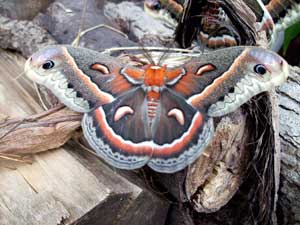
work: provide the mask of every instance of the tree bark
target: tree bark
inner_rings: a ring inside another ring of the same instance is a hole
[[[279,218],[280,224],[286,224],[290,225],[295,224],[300,224],[300,67],[294,67],[293,72],[286,83],[278,89],[279,99],[280,125],[280,137],[282,150],[281,167],[281,186],[279,194]]]

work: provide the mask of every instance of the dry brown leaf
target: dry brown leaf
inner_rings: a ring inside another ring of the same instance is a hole
[[[0,115],[0,132],[0,153],[13,154],[22,154],[35,153],[57,148],[65,144],[72,136],[75,130],[79,128],[82,115],[66,108],[49,109],[48,111],[25,118],[19,119],[9,119],[4,115]]]

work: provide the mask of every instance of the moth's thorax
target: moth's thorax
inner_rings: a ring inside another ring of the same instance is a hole
[[[142,69],[140,70],[132,68],[124,68],[121,72],[127,79],[130,83],[137,85],[142,85],[143,88],[147,95],[147,92],[155,92],[159,93],[165,87],[168,85],[172,85],[176,83],[177,79],[178,79],[185,74],[185,70],[183,68],[171,69],[167,69],[166,64],[165,66],[161,66],[153,65],[149,64],[151,65],[147,65]]]
[[[144,104],[140,107],[145,107],[143,111],[147,121],[147,128],[152,134],[156,132],[156,129],[159,122],[162,108],[162,97],[164,90],[171,86],[175,85],[180,78],[186,74],[185,69],[181,68],[172,69],[168,69],[166,65],[162,66],[154,65],[150,64],[145,66],[143,70],[136,70],[132,68],[126,68],[121,71],[124,75],[131,83],[136,84],[142,85],[145,95]],[[166,112],[168,117],[173,117],[177,120],[180,125],[184,125],[184,117],[182,111],[179,109],[171,109],[170,111]],[[118,113],[121,117],[129,113],[134,112],[134,109],[126,109],[126,113]],[[119,116],[115,117],[119,119]]]
[[[161,66],[157,66],[149,65],[145,72],[144,79],[144,85],[147,87],[152,86],[161,87],[165,84],[166,76],[166,66],[160,67]]]

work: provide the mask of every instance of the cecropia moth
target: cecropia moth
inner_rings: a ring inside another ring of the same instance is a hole
[[[73,110],[84,113],[82,124],[84,135],[91,147],[107,162],[113,166],[124,169],[135,169],[147,165],[158,172],[171,173],[178,171],[195,161],[209,143],[214,133],[212,117],[222,116],[235,110],[253,96],[283,83],[287,78],[289,71],[288,64],[276,53],[256,47],[235,47],[218,50],[193,58],[186,63],[175,68],[170,68],[166,65],[148,65],[141,67],[135,67],[122,63],[120,59],[90,50],[68,46],[50,46],[35,53],[27,61],[25,67],[26,75],[35,82],[45,86],[53,92],[61,102]]]

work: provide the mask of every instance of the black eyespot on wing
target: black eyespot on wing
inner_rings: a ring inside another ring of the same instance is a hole
[[[232,87],[229,89],[229,93],[234,93],[235,90],[234,87]]]
[[[265,66],[261,64],[257,64],[256,66],[255,64],[254,71],[254,72],[260,75],[264,75],[267,71],[266,67]]]
[[[49,60],[50,61],[45,62],[42,66],[43,69],[47,70],[52,68],[56,65],[55,64],[53,61]]]

